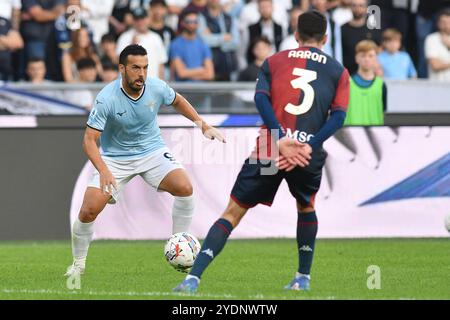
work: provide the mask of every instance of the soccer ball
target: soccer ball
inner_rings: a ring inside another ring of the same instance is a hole
[[[167,241],[164,248],[164,254],[166,259],[170,265],[178,271],[186,273],[189,272],[192,267],[197,256],[200,251],[200,243],[196,237],[186,232],[180,232],[172,235]]]
[[[450,232],[450,214],[446,216],[445,221],[445,226],[448,232]]]

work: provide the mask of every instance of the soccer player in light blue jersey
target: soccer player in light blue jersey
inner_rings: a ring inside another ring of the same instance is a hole
[[[156,78],[147,77],[148,59],[146,50],[141,45],[130,45],[121,52],[119,60],[119,69],[121,77],[104,87],[96,97],[93,108],[89,116],[83,142],[83,149],[96,169],[86,190],[78,218],[72,226],[72,243],[73,263],[66,272],[67,276],[84,273],[87,254],[93,234],[94,221],[107,203],[114,204],[117,200],[119,192],[133,177],[140,175],[146,182],[157,190],[166,191],[175,197],[172,213],[173,223],[173,233],[188,231],[192,219],[194,206],[192,185],[186,172],[181,165],[172,155],[162,139],[156,118],[160,105],[173,106],[176,111],[192,121],[201,128],[205,137],[226,142],[220,131],[204,122],[192,106],[184,97],[177,93],[163,81]],[[96,145],[99,138],[102,149],[102,155]]]

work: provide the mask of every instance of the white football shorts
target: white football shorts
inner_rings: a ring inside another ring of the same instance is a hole
[[[116,204],[120,192],[129,181],[136,176],[139,175],[143,178],[145,182],[157,190],[161,182],[167,174],[173,170],[184,167],[173,157],[168,148],[167,147],[157,150],[142,158],[130,160],[116,160],[110,157],[101,157],[115,178],[117,185],[117,189],[113,188],[112,195],[108,203],[112,204]],[[100,188],[100,179],[99,172],[95,170],[89,183],[88,182],[88,187]]]

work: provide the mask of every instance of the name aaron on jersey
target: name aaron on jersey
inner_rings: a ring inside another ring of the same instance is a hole
[[[288,54],[288,58],[295,58],[306,59],[318,62],[324,64],[328,63],[327,62],[327,58],[325,55],[315,52],[299,50],[290,50]]]

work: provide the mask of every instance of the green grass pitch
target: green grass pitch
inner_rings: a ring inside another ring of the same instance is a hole
[[[163,258],[163,241],[95,241],[91,246],[87,262],[86,274],[81,278],[81,290],[68,290],[63,274],[71,261],[70,242],[0,242],[0,299],[290,299],[450,299],[450,239],[373,239],[317,240],[310,292],[289,292],[281,288],[292,279],[297,266],[296,244],[294,239],[231,240],[203,276],[199,292],[195,295],[174,294],[170,290],[183,279],[184,275],[171,268]],[[381,289],[369,290],[367,286],[367,268],[372,265],[379,266],[381,274]]]

